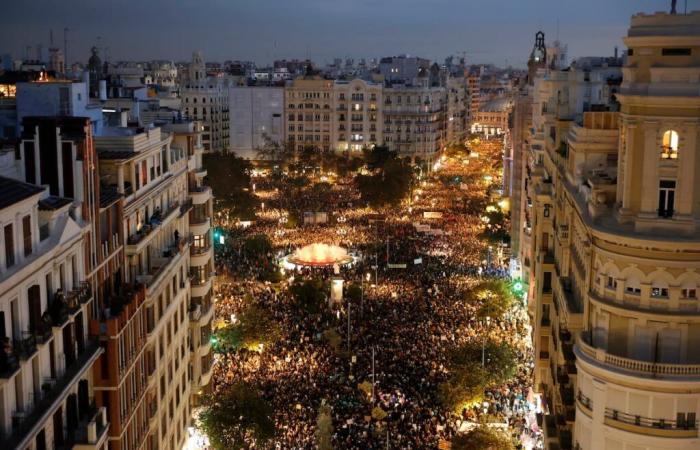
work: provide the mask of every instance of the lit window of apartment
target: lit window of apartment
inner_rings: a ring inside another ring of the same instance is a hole
[[[678,133],[674,130],[668,130],[664,132],[662,140],[662,146],[661,159],[678,159],[678,151],[679,137]]]

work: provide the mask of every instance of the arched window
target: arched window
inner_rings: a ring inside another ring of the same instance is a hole
[[[679,136],[677,132],[673,130],[667,130],[663,135],[662,144],[662,148],[661,159],[676,159],[678,156],[678,152]]]

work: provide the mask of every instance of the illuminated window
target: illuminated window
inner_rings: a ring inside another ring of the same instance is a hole
[[[678,156],[678,151],[679,137],[677,132],[673,130],[667,130],[663,135],[662,144],[662,148],[661,159],[676,159]]]

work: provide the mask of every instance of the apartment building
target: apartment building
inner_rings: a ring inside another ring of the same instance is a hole
[[[286,128],[286,143],[298,151],[302,150],[306,147],[313,147],[327,152],[331,150],[335,135],[333,120],[334,114],[334,81],[325,79],[319,76],[309,76],[297,77],[285,87],[285,101],[284,112]]]
[[[333,92],[335,103],[333,124],[337,127],[333,142],[333,149],[338,152],[347,152],[351,154],[360,154],[363,148],[370,148],[383,142],[383,110],[382,106],[383,92],[381,84],[366,81],[359,79],[354,79],[348,82],[344,81],[335,81]]]
[[[700,271],[697,198],[700,193],[694,180],[697,164],[698,111],[697,68],[700,59],[700,12],[681,15],[660,13],[634,15],[625,42],[628,48],[626,64],[620,70],[610,58],[577,62],[567,70],[544,70],[534,82],[532,132],[529,138],[525,177],[526,208],[523,222],[528,224],[529,245],[521,238],[521,258],[531,261],[529,291],[534,322],[535,388],[544,396],[548,410],[544,426],[547,448],[608,449],[692,449],[700,446],[697,416],[700,411],[700,358],[693,348],[700,343],[700,311],[697,293]]]
[[[468,137],[469,127],[469,111],[470,103],[468,79],[462,72],[454,75],[448,75],[446,82],[447,99],[446,104],[446,127],[445,142],[451,144],[460,144]]]
[[[229,88],[234,85],[234,80],[222,73],[207,74],[205,63],[201,52],[194,52],[191,62],[186,72],[182,74],[180,85],[180,93],[182,101],[182,107],[186,117],[202,122],[202,144],[205,151],[228,152],[230,145],[229,96]]]
[[[201,307],[190,302],[205,303],[212,295],[199,285],[211,283],[211,243],[208,229],[211,212],[211,189],[202,185],[201,154],[203,150],[198,125],[193,122],[171,123],[162,127],[138,128],[108,128],[95,141],[99,156],[102,182],[116,185],[116,191],[124,197],[122,230],[125,237],[124,295],[112,298],[106,315],[93,323],[96,332],[107,342],[105,353],[95,371],[97,387],[110,411],[110,450],[181,448],[186,438],[186,429],[191,419],[191,398],[200,392],[199,381],[211,373],[210,343],[191,340],[191,328],[201,332],[199,325],[201,317],[191,313]],[[196,201],[198,208],[196,235],[191,238],[190,217]],[[194,380],[195,368],[199,377]]]
[[[35,450],[71,447],[90,449],[106,449],[107,432],[109,427],[106,408],[97,403],[93,367],[104,350],[89,332],[89,323],[96,309],[99,277],[90,276],[101,248],[95,245],[101,231],[98,215],[100,211],[99,190],[95,189],[97,178],[90,120],[86,118],[63,117],[59,118],[24,118],[22,140],[16,152],[1,154],[4,174],[13,174],[12,178],[1,177],[0,219],[2,227],[2,253],[0,264],[0,333],[5,350],[0,358],[0,429],[3,447]],[[110,265],[100,255],[99,260],[106,272]]]
[[[408,157],[414,162],[424,162],[431,166],[444,144],[446,127],[445,118],[447,95],[444,87],[431,87],[426,84],[419,86],[399,84],[384,88],[384,103],[383,107],[384,123],[384,140],[385,144],[403,156]]]

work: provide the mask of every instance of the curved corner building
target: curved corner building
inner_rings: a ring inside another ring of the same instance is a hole
[[[588,223],[586,237],[590,244],[584,255],[589,260],[587,316],[586,330],[578,340],[575,350],[579,372],[575,435],[582,449],[683,449],[700,448],[697,417],[700,398],[700,319],[698,288],[700,282],[700,202],[698,139],[700,112],[700,12],[687,15],[654,14],[633,16],[626,42],[628,51],[619,98],[620,104],[617,181],[612,210],[596,220],[591,207],[579,217]]]
[[[624,61],[614,58],[591,59],[588,66],[580,59],[565,70],[542,70],[535,82],[532,133],[525,173],[527,202],[523,207],[534,224],[530,246],[522,252],[533,260],[530,281],[535,328],[533,337],[537,355],[535,373],[537,389],[545,399],[546,413],[543,422],[547,449],[571,448],[583,450],[659,450],[700,448],[697,419],[700,414],[700,152],[700,11],[682,15],[660,13],[633,15],[625,43],[629,50]],[[621,80],[612,70],[617,62]]]

